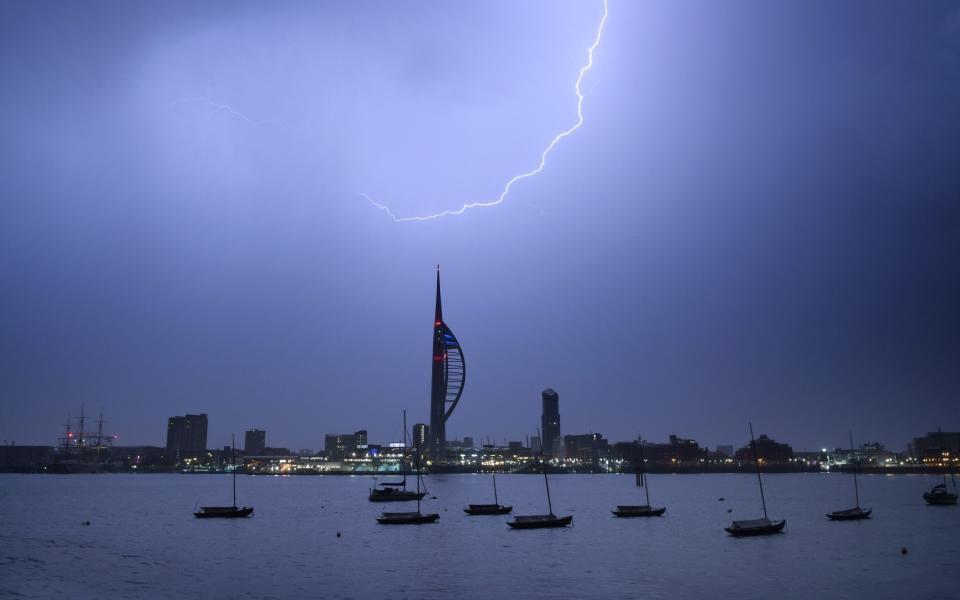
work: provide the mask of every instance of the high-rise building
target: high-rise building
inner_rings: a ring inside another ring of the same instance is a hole
[[[166,447],[167,453],[167,460],[170,462],[178,462],[181,458],[181,453],[184,443],[184,436],[186,428],[186,418],[182,416],[172,416],[168,420]]]
[[[458,403],[463,391],[465,380],[465,361],[460,345],[452,332],[442,319],[439,264],[437,272],[435,314],[433,342],[431,400],[429,435],[429,449],[442,454],[446,443],[446,432],[445,425]]]
[[[545,452],[554,456],[558,456],[555,447],[557,441],[561,439],[560,417],[559,410],[559,396],[557,392],[550,387],[542,391],[542,405],[541,428],[542,445]]]
[[[368,434],[367,430],[359,430],[359,431],[354,432],[355,449],[359,450],[367,449],[368,443]]]
[[[325,439],[325,452],[328,457],[340,459],[348,456],[352,456],[356,453],[357,447],[357,438],[356,434],[326,434]]]
[[[413,438],[412,443],[414,447],[426,448],[429,440],[429,426],[422,423],[418,423],[413,425]]]
[[[245,440],[244,451],[246,455],[255,456],[262,455],[265,447],[265,437],[266,433],[264,430],[252,429],[245,432]]]
[[[201,454],[206,451],[208,420],[205,412],[198,415],[175,416],[168,419],[167,443],[167,451],[169,460],[178,462],[184,458]]]

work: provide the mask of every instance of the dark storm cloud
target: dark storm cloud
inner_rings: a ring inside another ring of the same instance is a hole
[[[270,443],[317,448],[324,432],[368,428],[376,441],[396,438],[401,407],[416,421],[427,417],[433,264],[443,264],[445,317],[465,347],[468,385],[448,433],[519,438],[537,425],[541,388],[559,389],[564,433],[594,429],[616,439],[687,434],[710,444],[743,442],[748,417],[764,432],[803,447],[842,443],[847,427],[900,449],[908,437],[937,426],[957,428],[955,403],[960,387],[960,32],[957,8],[950,2],[614,3],[586,85],[585,126],[557,147],[542,175],[526,181],[500,206],[430,223],[395,223],[356,195],[365,191],[401,214],[424,214],[494,197],[508,178],[533,167],[545,143],[576,120],[573,84],[602,11],[599,3],[310,4],[205,3],[100,4],[6,3],[0,19],[0,439],[51,444],[67,412],[102,407],[124,442],[161,444],[167,415],[210,412],[212,446],[227,442],[229,430],[265,427]]]

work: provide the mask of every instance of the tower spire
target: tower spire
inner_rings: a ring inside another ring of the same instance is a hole
[[[440,279],[440,267],[438,263],[437,268],[436,298],[435,313],[435,326],[439,326],[442,322],[442,309],[441,302]]]

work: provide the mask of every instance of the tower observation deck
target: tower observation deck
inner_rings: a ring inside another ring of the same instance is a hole
[[[465,382],[465,360],[460,345],[450,328],[443,322],[441,298],[439,264],[437,270],[436,299],[433,339],[431,400],[429,436],[430,449],[440,454],[445,450],[446,438],[445,425],[460,400]]]

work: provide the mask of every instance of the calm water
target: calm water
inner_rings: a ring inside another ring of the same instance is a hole
[[[374,518],[386,506],[398,511],[409,504],[375,505],[365,499],[371,479],[359,477],[239,477],[239,503],[255,505],[255,517],[245,520],[197,520],[190,514],[197,503],[229,503],[229,477],[213,475],[0,475],[0,596],[109,598],[197,597],[214,598],[474,598],[724,598],[960,598],[960,507],[927,507],[919,496],[934,480],[923,476],[862,476],[862,504],[875,508],[873,521],[830,523],[822,513],[852,506],[852,480],[843,474],[766,475],[770,517],[788,519],[786,535],[736,540],[722,530],[732,518],[752,518],[761,513],[754,477],[742,475],[653,475],[652,503],[669,507],[660,519],[613,519],[608,511],[617,503],[641,503],[642,490],[634,486],[632,476],[572,475],[551,477],[555,513],[574,515],[574,527],[558,530],[511,531],[504,517],[466,517],[460,509],[468,502],[492,502],[489,476],[449,475],[427,477],[432,499],[423,506],[442,515],[437,525],[381,527]],[[497,477],[501,499],[521,514],[545,512],[542,478],[522,475]]]

